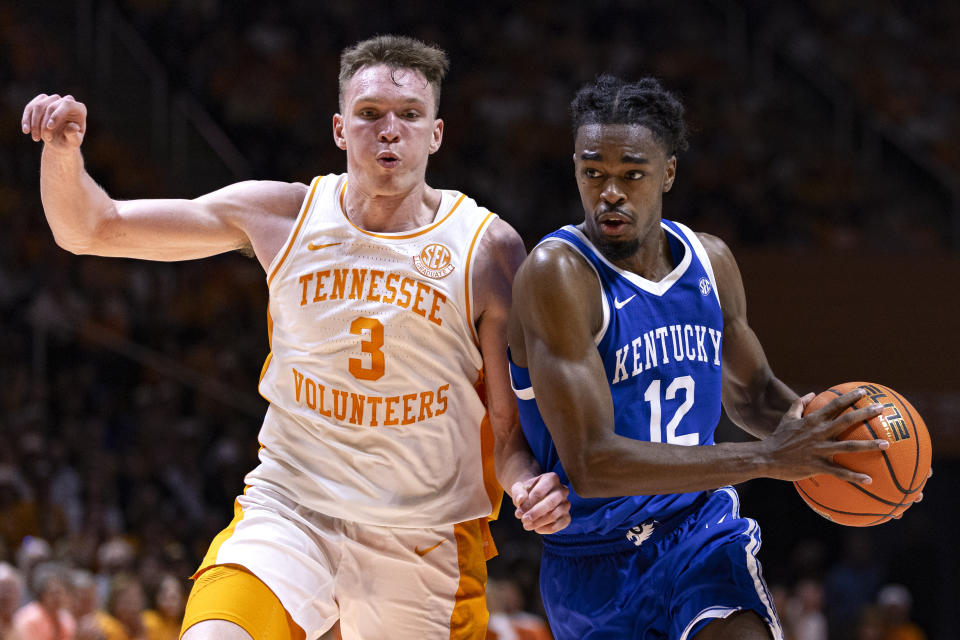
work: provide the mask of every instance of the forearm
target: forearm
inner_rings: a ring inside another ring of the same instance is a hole
[[[605,497],[683,493],[711,489],[743,482],[754,478],[767,476],[770,468],[770,459],[762,442],[738,443],[725,443],[709,446],[685,446],[639,441],[614,435],[610,442],[591,448],[585,454],[584,464],[589,471],[573,482],[575,490],[583,497]]]
[[[758,438],[768,437],[776,428],[791,405],[798,397],[794,391],[771,373],[751,390],[737,394],[737,400],[723,403],[729,418],[743,430]]]
[[[509,495],[513,487],[518,482],[524,483],[542,472],[523,435],[521,426],[517,423],[509,429],[504,430],[501,436],[496,439],[494,450],[494,461],[497,480]]]
[[[54,237],[58,245],[74,253],[92,253],[99,228],[116,212],[115,203],[98,184],[86,173],[80,148],[66,149],[55,149],[46,144],[42,153],[40,182],[41,198],[45,215]]]

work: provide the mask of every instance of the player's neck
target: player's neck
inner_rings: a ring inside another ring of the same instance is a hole
[[[658,224],[656,229],[638,245],[637,249],[630,256],[610,261],[618,267],[636,274],[649,281],[658,282],[668,275],[675,267],[665,232]]]
[[[396,193],[376,193],[348,181],[343,201],[344,213],[353,224],[367,231],[390,233],[411,230],[427,225],[435,219],[441,200],[441,195],[439,191],[422,182],[407,191]]]

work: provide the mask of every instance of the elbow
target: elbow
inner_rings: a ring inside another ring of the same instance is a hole
[[[596,498],[613,497],[619,494],[611,490],[611,484],[608,476],[611,470],[617,468],[611,457],[595,450],[582,450],[578,455],[572,456],[569,461],[563,460],[564,468],[573,491],[582,498]]]
[[[54,234],[54,241],[57,246],[75,255],[99,255],[94,237],[79,237],[75,236],[67,237],[61,234]]]
[[[54,242],[59,247],[75,255],[103,255],[102,243],[107,231],[108,219],[101,219],[92,225],[79,226],[75,225],[68,228],[55,228],[51,225]]]
[[[589,476],[585,477],[581,475],[575,475],[568,472],[568,478],[570,481],[570,486],[577,495],[583,498],[601,498],[606,496],[598,489],[595,483],[590,480]]]
[[[88,255],[93,253],[90,242],[83,242],[81,239],[73,237],[65,237],[64,235],[54,233],[53,236],[55,244],[62,249],[76,255]]]

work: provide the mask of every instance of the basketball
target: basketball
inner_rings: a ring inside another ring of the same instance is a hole
[[[835,455],[834,460],[839,464],[870,476],[874,481],[867,486],[843,480],[827,474],[817,475],[793,483],[806,504],[820,515],[838,524],[849,526],[873,526],[887,521],[903,513],[912,503],[913,498],[923,489],[931,464],[931,442],[925,423],[911,404],[899,393],[880,384],[861,382],[849,382],[832,387],[816,396],[805,408],[804,415],[816,411],[838,396],[857,388],[865,389],[866,395],[845,411],[880,403],[885,407],[883,413],[870,420],[853,426],[836,438],[840,440],[855,439],[886,439],[890,445],[887,450]]]

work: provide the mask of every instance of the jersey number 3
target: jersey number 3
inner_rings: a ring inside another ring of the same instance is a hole
[[[377,380],[385,374],[385,358],[382,349],[384,342],[384,327],[380,321],[370,317],[358,317],[350,324],[350,334],[361,335],[367,334],[367,338],[361,341],[361,351],[370,356],[370,367],[364,367],[364,361],[359,358],[350,358],[348,362],[349,372],[358,379],[365,380]]]
[[[699,445],[699,434],[692,433],[677,435],[677,429],[681,420],[694,404],[695,381],[690,375],[676,378],[667,386],[664,397],[667,401],[675,399],[678,390],[684,390],[684,400],[666,426],[666,441],[661,431],[661,380],[657,379],[652,381],[644,393],[644,400],[651,404],[650,423],[650,441],[689,446]]]

